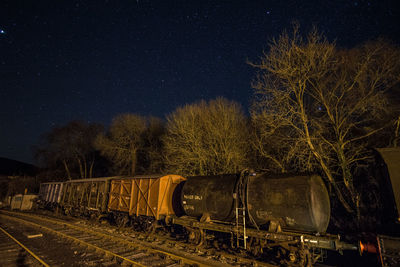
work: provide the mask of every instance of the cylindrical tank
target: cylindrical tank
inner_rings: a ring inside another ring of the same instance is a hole
[[[212,220],[230,221],[234,215],[234,201],[233,196],[238,175],[219,175],[217,176],[207,176],[189,177],[186,181],[182,189],[181,196],[181,201],[185,214],[192,217],[200,217],[204,215],[209,215]]]
[[[249,176],[247,187],[248,205],[248,212],[259,226],[275,220],[280,223],[283,228],[299,231],[326,232],[330,217],[330,202],[327,190],[320,176],[316,175],[301,176],[279,177],[269,176],[266,174],[259,174],[254,176]]]

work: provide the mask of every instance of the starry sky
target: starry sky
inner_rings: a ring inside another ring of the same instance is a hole
[[[252,94],[250,83],[256,72],[245,61],[257,61],[271,38],[276,37],[285,29],[290,29],[294,19],[300,23],[302,31],[308,32],[314,24],[331,40],[335,40],[339,46],[350,47],[381,36],[400,44],[399,8],[395,0],[364,1],[332,0],[225,1],[189,0],[182,1],[126,0],[92,0],[88,1],[68,0],[0,0],[0,156],[34,164],[31,147],[39,142],[40,136],[55,126],[64,125],[72,120],[80,120],[108,125],[116,114],[129,112],[163,117],[173,111],[178,106],[204,99],[208,100],[220,96],[240,102],[247,111]]]

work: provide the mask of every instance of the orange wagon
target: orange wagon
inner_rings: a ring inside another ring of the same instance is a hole
[[[174,192],[178,184],[187,179],[178,175],[153,175],[151,176],[138,176],[127,178],[113,179],[111,182],[108,210],[127,213],[131,216],[146,216],[153,217],[157,220],[163,219],[167,216],[175,214],[173,206],[174,198]]]

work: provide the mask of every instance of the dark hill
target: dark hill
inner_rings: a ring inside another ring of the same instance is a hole
[[[31,164],[25,163],[18,161],[6,158],[4,158],[0,157],[0,176],[25,176],[23,175],[30,176],[34,176],[36,175],[38,171],[37,167]]]

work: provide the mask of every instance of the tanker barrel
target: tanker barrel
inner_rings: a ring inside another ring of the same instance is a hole
[[[268,223],[272,221],[277,221],[281,225],[282,229],[305,232],[324,233],[327,229],[330,218],[330,202],[328,192],[320,176],[316,175],[303,174],[297,175],[274,175],[264,173],[249,177],[247,184],[247,210],[250,218],[252,218],[257,225],[267,227]]]

